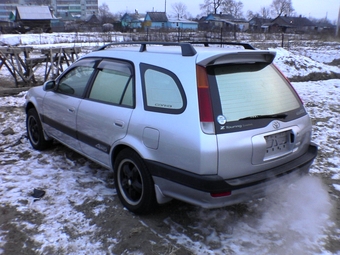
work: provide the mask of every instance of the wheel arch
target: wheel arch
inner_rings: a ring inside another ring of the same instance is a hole
[[[33,108],[38,112],[35,105],[31,102],[28,102],[26,105],[25,109],[25,113],[27,114],[29,110]]]
[[[152,211],[158,204],[156,194],[156,187],[152,176],[149,171],[144,159],[137,150],[125,144],[121,144],[116,146],[112,152],[112,163],[114,171],[115,187],[116,187],[118,196],[122,204],[130,211],[137,214],[145,214]],[[117,169],[114,169],[116,165]]]
[[[119,144],[113,148],[111,154],[111,167],[113,171],[114,169],[114,164],[117,157],[119,153],[125,149],[129,149],[133,151],[143,160],[145,160],[144,159],[138,151],[134,148],[126,144]]]
[[[48,135],[45,130],[43,126],[43,123],[39,112],[36,106],[33,102],[30,101],[26,103],[25,110],[26,115],[27,115],[29,110],[32,109],[34,109],[37,113],[41,124],[43,128],[44,139],[45,138],[47,140],[52,140],[53,138]]]

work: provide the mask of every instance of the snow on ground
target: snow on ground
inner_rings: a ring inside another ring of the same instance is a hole
[[[326,46],[322,45],[322,42],[314,42],[310,44],[312,45],[298,47],[294,47],[290,52],[295,53],[302,56],[308,57],[316,61],[323,63],[330,63],[335,59],[340,59],[340,47],[339,43],[333,42],[335,43],[330,43]],[[321,47],[318,46],[323,46]]]
[[[274,61],[283,73],[289,77],[300,76],[306,76],[311,73],[328,73],[332,72],[336,73],[340,73],[340,68],[336,66],[330,66],[321,62],[316,61],[309,57],[295,54],[282,48],[275,48],[270,50],[275,50],[277,54]],[[337,55],[333,55],[334,58]],[[338,58],[340,59],[340,54]]]
[[[73,209],[75,205],[83,204],[86,199],[90,198],[101,202],[106,197],[113,197],[116,190],[105,188],[103,176],[107,174],[103,169],[91,169],[91,162],[86,162],[80,167],[66,156],[63,152],[52,155],[53,151],[42,153],[32,150],[25,136],[25,117],[23,107],[25,91],[16,97],[2,98],[0,107],[19,107],[11,114],[1,112],[0,118],[9,120],[2,124],[1,128],[5,129],[11,127],[17,135],[11,136],[1,136],[0,161],[1,168],[0,175],[0,187],[1,205],[10,205],[22,212],[38,213],[45,216],[43,223],[39,228],[39,233],[32,237],[39,245],[38,252],[43,254],[46,247],[53,246],[65,251],[69,254],[96,254],[100,247],[100,243],[90,241],[91,234],[98,228],[94,225],[90,225],[90,220],[86,219],[85,215]],[[77,229],[76,233],[82,236],[72,242],[70,241],[68,235],[64,233],[65,222],[69,222],[66,228]],[[40,202],[35,202],[31,194],[35,188],[48,191],[45,196]],[[38,227],[25,221],[21,227],[28,229]],[[0,247],[7,241],[0,237]],[[86,183],[92,183],[91,188],[86,188]],[[92,208],[99,212],[102,207]],[[26,156],[27,160],[22,159],[24,153]],[[19,145],[11,147],[14,143]]]
[[[7,35],[7,34],[0,35],[0,42],[4,44],[15,46],[30,45],[51,45],[66,44],[70,44],[74,45],[77,44],[77,46],[87,45],[91,42],[98,43],[101,39],[104,40],[111,39],[108,41],[121,41],[123,38],[122,34],[118,32],[113,33],[107,33],[102,37],[98,39],[98,34],[94,33],[64,33],[42,34],[24,34],[20,35],[16,34]]]
[[[319,254],[327,255],[340,253],[340,251],[329,248],[329,241],[340,242],[340,229],[334,220],[333,214],[336,209],[332,203],[332,199],[339,199],[340,193],[329,194],[329,187],[324,184],[318,176],[322,175],[329,179],[334,190],[340,192],[340,162],[339,157],[340,145],[338,141],[340,126],[340,79],[310,82],[294,82],[293,85],[302,99],[314,125],[313,139],[319,146],[320,153],[311,169],[312,175],[296,180],[287,180],[286,184],[274,191],[268,189],[268,197],[250,203],[235,210],[228,208],[208,210],[182,205],[171,210],[161,223],[168,227],[161,233],[150,224],[150,220],[139,219],[142,225],[165,240],[186,248],[194,254]],[[16,96],[0,98],[0,132],[11,127],[15,134],[5,136],[0,134],[0,200],[1,206],[15,207],[18,212],[40,215],[41,223],[36,225],[30,221],[18,220],[13,223],[29,232],[33,233],[30,237],[36,245],[35,251],[39,254],[114,254],[113,250],[123,238],[119,231],[111,231],[110,236],[105,238],[106,247],[103,245],[104,239],[95,236],[102,230],[87,215],[75,207],[94,202],[98,204],[91,209],[93,214],[98,217],[109,211],[116,211],[117,207],[109,208],[107,201],[119,202],[107,171],[87,160],[74,154],[63,146],[58,146],[42,153],[32,149],[25,135],[25,115],[22,107],[25,99],[25,91]],[[308,58],[305,53],[301,56],[282,49],[275,49],[277,53],[276,63],[288,77],[307,74],[311,72],[340,72],[338,67],[332,67]],[[46,194],[42,199],[35,201],[31,194],[34,188],[45,190]],[[2,249],[6,244],[6,230],[0,230],[0,254],[4,254]],[[186,221],[177,216],[182,214]],[[156,245],[150,241],[149,246]],[[133,254],[144,254],[138,251]]]
[[[314,124],[313,135],[313,141],[318,144],[320,148],[319,157],[317,160],[319,164],[315,165],[312,169],[312,172],[322,173],[324,172],[333,173],[336,179],[340,179],[339,173],[340,165],[340,160],[339,156],[340,146],[338,142],[340,126],[339,118],[340,120],[340,80],[334,78],[334,80],[310,82],[292,83],[298,92],[308,110]]]

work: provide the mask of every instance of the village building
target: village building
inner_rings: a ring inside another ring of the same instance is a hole
[[[129,28],[132,29],[137,29],[142,28],[142,25],[144,21],[145,17],[146,14],[137,13],[139,12],[136,9],[135,13],[125,13],[121,18],[121,25],[123,29]]]
[[[197,30],[198,28],[198,22],[193,21],[185,19],[186,18],[169,18],[168,21],[168,27],[171,29],[191,30]]]
[[[249,23],[244,19],[238,19],[229,14],[225,14],[219,13],[221,14],[210,14],[201,18],[199,21],[199,29],[202,30],[216,30],[237,31],[244,31],[248,30],[249,26]]]
[[[252,32],[265,32],[267,31],[271,21],[272,21],[272,19],[266,18],[264,18],[256,16],[257,17],[253,17],[250,21],[249,19],[249,31]]]
[[[15,15],[15,19],[16,27],[23,30],[22,32],[32,30],[30,31],[34,30],[37,32],[51,32],[51,22],[54,18],[48,6],[17,6],[16,9]]]
[[[283,16],[279,16],[271,21],[268,25],[268,31],[273,33],[273,32],[294,33],[303,33],[313,31],[315,31],[316,27],[314,23],[309,20],[308,18],[300,16],[298,17]]]
[[[144,26],[153,29],[161,29],[168,28],[168,20],[167,16],[165,12],[147,12],[144,21]]]

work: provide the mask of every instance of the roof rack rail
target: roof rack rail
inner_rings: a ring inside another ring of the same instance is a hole
[[[202,44],[206,47],[210,46],[209,45],[209,44],[216,45],[226,45],[241,46],[245,49],[255,50],[255,48],[251,45],[247,43],[230,42],[214,42],[200,41],[194,42],[196,41],[191,41],[190,44]]]
[[[180,43],[172,42],[156,42],[140,41],[137,41],[133,42],[128,42],[112,43],[106,44],[96,50],[98,51],[103,50],[110,46],[121,45],[136,45],[140,44],[140,50],[138,51],[142,52],[146,51],[146,45],[154,45],[173,46],[180,46],[181,48],[182,56],[193,56],[197,53],[191,43],[185,42],[178,42]]]

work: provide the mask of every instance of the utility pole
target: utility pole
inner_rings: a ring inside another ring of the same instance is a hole
[[[165,1],[165,14],[166,12],[166,0]]]

